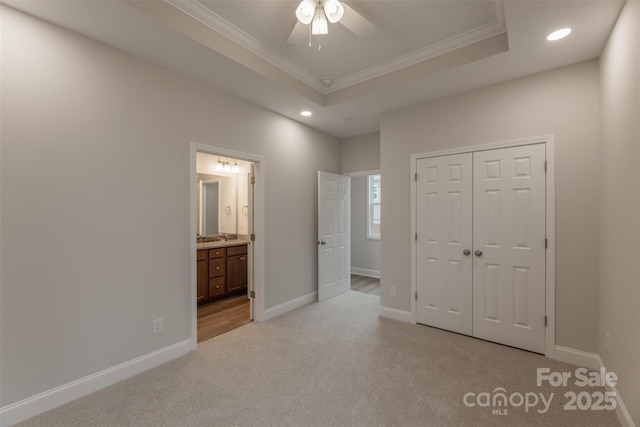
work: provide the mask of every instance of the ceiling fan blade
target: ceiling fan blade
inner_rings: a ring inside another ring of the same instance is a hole
[[[291,32],[287,41],[288,44],[298,44],[304,42],[308,36],[308,26],[303,24],[297,20],[295,25]]]
[[[343,2],[342,3],[345,10],[344,15],[339,22],[345,26],[346,28],[357,36],[361,38],[365,37],[371,33],[375,28],[373,24],[352,8]]]

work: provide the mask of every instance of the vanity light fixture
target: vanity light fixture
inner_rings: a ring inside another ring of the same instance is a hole
[[[566,27],[568,28],[562,28],[552,32],[546,38],[546,40],[551,41],[556,41],[562,39],[566,37],[572,32],[571,28]]]
[[[229,161],[229,158],[224,161],[222,161],[219,157],[219,159],[215,166],[215,170],[225,172],[240,173],[240,168],[236,160],[235,162],[236,163],[232,166]]]

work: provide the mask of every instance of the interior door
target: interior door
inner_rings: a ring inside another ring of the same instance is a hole
[[[319,171],[318,176],[318,300],[321,301],[349,290],[350,284],[350,177]]]
[[[255,246],[255,241],[253,237],[255,232],[255,217],[254,213],[255,191],[255,165],[251,162],[248,177],[248,191],[247,208],[246,213],[248,217],[248,232],[251,237],[251,242],[247,248],[248,252],[247,273],[247,296],[250,301],[250,319],[255,321],[255,264],[254,266],[255,258],[254,254]]]
[[[539,144],[478,152],[474,153],[474,206],[473,227],[474,263],[473,284],[474,288],[473,323],[473,336],[544,354],[545,344],[545,206],[546,201],[545,166],[545,144]]]
[[[473,260],[471,256],[472,238],[472,153],[420,159],[417,164],[417,322],[468,335],[472,335],[472,270]]]

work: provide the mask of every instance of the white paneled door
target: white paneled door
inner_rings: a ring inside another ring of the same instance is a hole
[[[471,256],[472,238],[472,154],[465,154],[419,159],[417,163],[418,180],[417,185],[417,206],[418,214],[417,233],[418,237],[417,250],[417,306],[417,322],[472,336],[472,268],[473,260]]]
[[[544,353],[545,337],[545,215],[546,208],[545,181],[545,145],[540,144],[474,153],[474,208],[473,227],[474,257],[474,336],[528,350]]]
[[[545,144],[536,144],[418,160],[417,209],[417,293],[417,322],[540,353],[545,351],[545,261],[546,207]]]
[[[318,176],[318,300],[321,301],[349,290],[351,285],[350,276],[350,177],[319,171]]]

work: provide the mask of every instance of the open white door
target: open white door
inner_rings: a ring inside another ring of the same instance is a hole
[[[318,176],[318,300],[321,301],[344,292],[350,290],[350,177],[319,171]]]
[[[250,319],[255,321],[255,305],[254,307],[255,299],[255,265],[254,267],[255,258],[254,254],[255,248],[255,243],[254,235],[255,231],[254,212],[254,196],[255,179],[254,164],[251,162],[248,177],[248,197],[246,209],[246,214],[248,217],[248,234],[249,232],[251,242],[248,246],[248,260],[247,271],[248,277],[247,296],[250,301]],[[245,215],[245,208],[243,205],[241,214]]]

